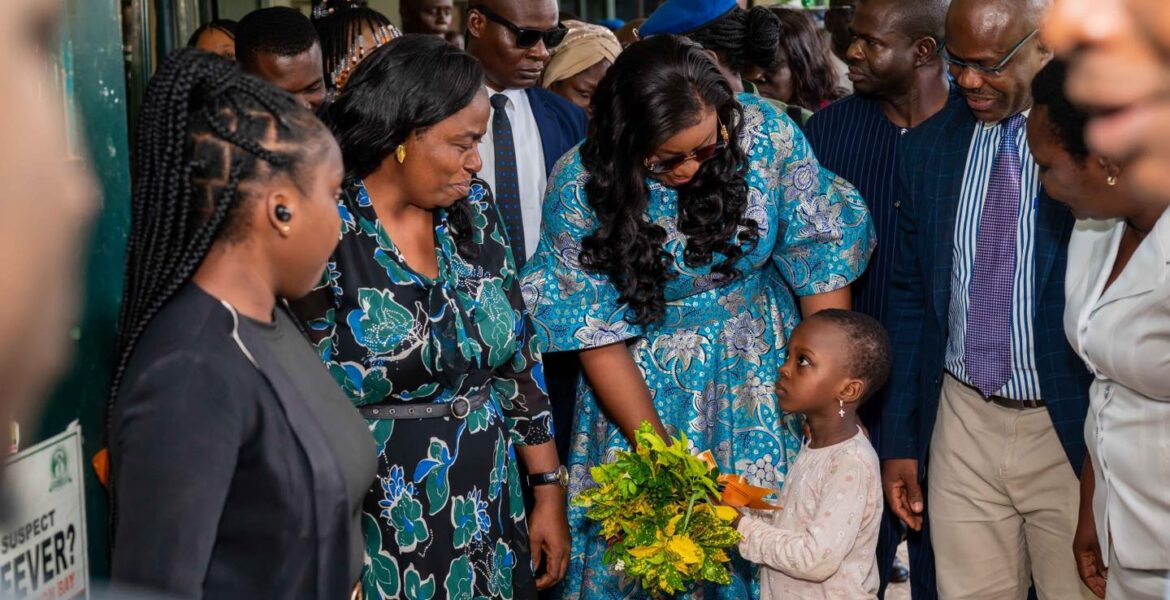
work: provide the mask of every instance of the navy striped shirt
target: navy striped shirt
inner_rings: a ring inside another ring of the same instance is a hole
[[[806,136],[822,166],[846,179],[858,189],[868,206],[877,233],[877,245],[866,272],[852,287],[855,310],[880,320],[886,303],[887,284],[894,257],[894,247],[898,210],[896,171],[898,142],[905,130],[891,123],[877,100],[854,95],[843,99],[814,114],[805,128]]]

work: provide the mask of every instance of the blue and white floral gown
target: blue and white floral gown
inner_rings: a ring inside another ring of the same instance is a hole
[[[741,278],[721,284],[712,278],[710,265],[696,269],[682,261],[686,240],[677,228],[678,198],[676,191],[650,179],[647,217],[667,231],[666,251],[673,255],[677,277],[666,284],[667,313],[659,323],[635,325],[631,311],[617,302],[618,292],[606,275],[584,269],[578,264],[582,240],[596,229],[596,218],[583,187],[588,178],[576,149],[562,158],[552,176],[544,206],[542,235],[535,255],[523,271],[522,291],[544,352],[580,351],[626,340],[645,379],[662,420],[671,435],[684,431],[696,450],[711,449],[722,470],[742,473],[754,484],[780,489],[788,466],[800,448],[802,433],[798,416],[779,412],[774,387],[788,337],[800,318],[795,298],[842,289],[863,273],[875,242],[873,228],[864,201],[850,185],[821,167],[795,124],[756,96],[741,94],[744,123],[738,142],[750,159],[748,216],[759,224],[759,243],[737,263]],[[643,595],[635,583],[608,569],[601,561],[606,545],[582,509],[570,508],[569,517],[573,540],[570,568],[562,591],[565,598],[618,598]],[[627,441],[599,407],[591,388],[581,383],[570,456],[571,498],[591,484],[590,468],[608,460],[614,450],[628,448]],[[738,598],[759,597],[755,574],[748,564],[736,561],[731,585],[704,590],[703,597]]]

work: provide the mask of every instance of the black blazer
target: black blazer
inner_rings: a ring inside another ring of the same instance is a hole
[[[116,512],[112,576],[118,582],[192,598],[312,598],[332,600],[347,597],[358,576],[353,563],[353,520],[342,469],[305,395],[304,375],[287,371],[265,344],[240,327],[239,336],[251,359],[232,338],[235,328],[232,312],[190,283],[158,313],[137,346],[113,411],[110,435],[113,495]]]

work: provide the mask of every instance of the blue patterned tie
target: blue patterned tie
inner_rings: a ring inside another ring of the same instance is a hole
[[[1019,210],[1021,193],[1021,166],[1016,137],[1026,118],[1020,113],[1001,122],[1001,138],[993,163],[986,196],[977,232],[977,243],[969,291],[969,305],[966,324],[965,349],[965,363],[971,382],[986,397],[996,395],[1011,378],[1011,357],[1010,340]]]
[[[493,135],[496,200],[502,216],[516,263],[518,269],[524,265],[526,254],[515,146],[511,124],[505,109],[508,99],[506,95],[498,93],[491,96],[490,101],[494,112],[492,121]]]

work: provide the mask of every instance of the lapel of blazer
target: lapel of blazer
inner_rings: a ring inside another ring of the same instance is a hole
[[[348,523],[346,489],[341,468],[303,394],[292,382],[292,378],[262,340],[257,339],[245,329],[239,331],[241,340],[252,356],[257,367],[272,387],[287,417],[290,428],[300,444],[310,468],[314,495],[314,511],[316,523],[317,539],[329,545],[321,548],[318,554],[318,598],[334,597],[339,589],[347,589],[350,584],[348,573],[336,567],[346,562],[336,559],[349,554],[349,531],[338,531],[337,523]],[[277,319],[288,317],[278,307]],[[290,321],[283,324],[295,328]]]
[[[936,186],[929,198],[932,205],[934,226],[931,231],[935,237],[933,245],[935,256],[934,280],[931,286],[935,312],[940,328],[945,331],[951,295],[951,279],[953,267],[954,234],[957,212],[962,192],[970,145],[976,124],[976,120],[960,96],[949,104],[950,115],[940,122],[936,148],[924,148],[925,153],[937,152],[939,172],[935,174]],[[924,162],[929,161],[929,156],[924,156]]]
[[[1068,234],[1071,230],[1074,218],[1068,208],[1052,199],[1042,187],[1037,198],[1035,233],[1035,298],[1038,303],[1043,295],[1041,292],[1047,284],[1059,254],[1067,250]]]
[[[546,176],[550,175],[562,152],[559,147],[559,139],[557,122],[552,110],[548,105],[546,100],[536,88],[529,88],[525,90],[540,136],[546,170]]]

